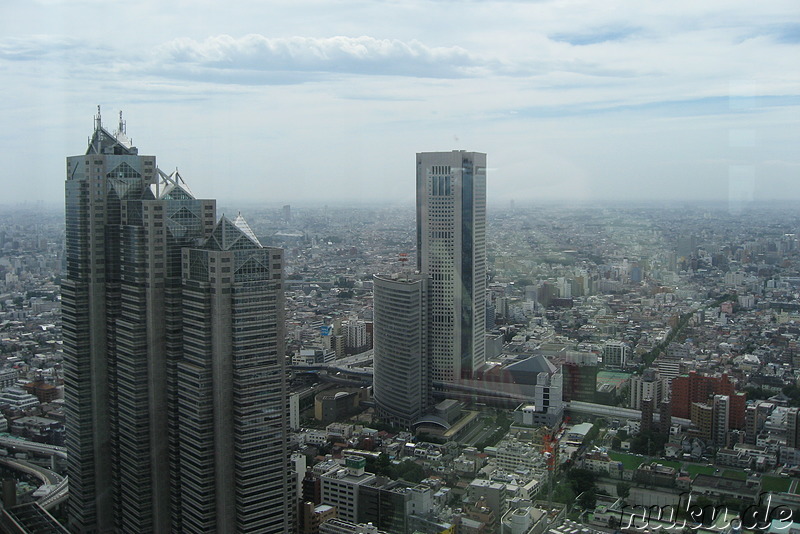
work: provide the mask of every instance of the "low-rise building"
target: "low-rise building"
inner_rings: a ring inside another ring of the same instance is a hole
[[[677,473],[675,468],[652,462],[654,463],[640,465],[636,470],[634,474],[634,480],[644,484],[668,487],[674,486],[674,484]]]
[[[364,471],[366,461],[363,457],[346,457],[344,467],[340,466],[320,476],[321,484],[321,503],[336,506],[338,518],[353,522],[358,520],[359,486],[367,484],[374,479],[375,475]]]
[[[585,454],[582,460],[583,464],[583,468],[604,476],[608,476],[612,469],[616,470],[619,462],[611,460],[607,453],[599,451],[592,451]]]
[[[692,488],[692,493],[696,495],[705,495],[714,498],[734,499],[748,503],[755,502],[758,495],[757,489],[747,481],[736,479],[702,474],[698,474],[693,481]]]

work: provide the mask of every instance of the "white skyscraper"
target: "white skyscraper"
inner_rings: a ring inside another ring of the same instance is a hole
[[[483,365],[485,358],[486,248],[485,233],[486,207],[486,154],[462,151],[417,153],[417,222],[418,270],[430,278],[429,354],[432,381],[454,381],[472,376],[475,370]]]

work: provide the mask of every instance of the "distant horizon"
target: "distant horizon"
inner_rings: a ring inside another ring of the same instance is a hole
[[[584,200],[573,201],[564,199],[529,200],[514,198],[502,200],[493,200],[489,197],[487,204],[487,211],[507,210],[513,204],[515,209],[544,207],[559,208],[616,208],[631,209],[646,208],[657,209],[702,208],[730,211],[733,207],[744,212],[763,210],[797,210],[800,216],[800,203],[794,199],[762,199],[738,203],[734,206],[728,200],[700,199],[634,199],[630,200],[610,199]],[[382,201],[333,199],[329,201],[263,201],[227,199],[216,199],[218,215],[222,215],[222,210],[241,211],[255,209],[269,209],[280,210],[287,204],[293,209],[368,209],[403,209],[414,210],[415,206],[414,198],[405,201]],[[0,201],[0,212],[19,209],[37,209],[44,208],[52,212],[64,212],[64,203],[39,200],[28,200],[13,203]],[[212,198],[199,196],[197,198]]]

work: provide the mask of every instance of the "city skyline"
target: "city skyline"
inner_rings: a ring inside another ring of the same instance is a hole
[[[333,5],[311,2],[172,7],[146,2],[106,11],[94,0],[73,3],[45,0],[4,4],[0,55],[7,91],[2,106],[2,146],[15,156],[4,172],[4,201],[58,201],[61,194],[46,182],[63,164],[56,155],[75,152],[74,140],[86,134],[88,110],[101,103],[106,122],[113,123],[119,110],[134,118],[143,151],[168,153],[163,169],[179,168],[204,195],[232,203],[245,198],[294,204],[312,192],[327,201],[412,201],[413,195],[398,184],[413,171],[404,155],[422,150],[481,149],[492,154],[495,189],[489,201],[646,199],[763,200],[800,197],[796,143],[800,84],[790,58],[797,55],[799,13],[791,1],[759,6],[744,2],[684,2],[666,7],[625,1],[602,5],[555,2],[343,2]],[[52,149],[39,154],[42,143]]]

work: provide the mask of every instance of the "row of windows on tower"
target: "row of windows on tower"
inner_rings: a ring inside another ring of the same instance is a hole
[[[450,196],[452,191],[451,186],[451,176],[431,176],[429,184],[429,195],[434,196]]]

